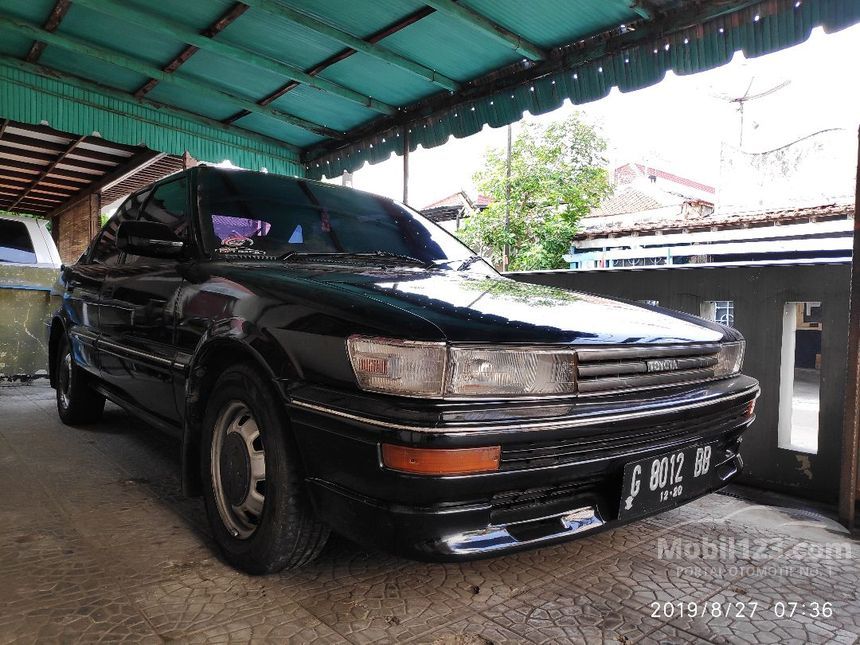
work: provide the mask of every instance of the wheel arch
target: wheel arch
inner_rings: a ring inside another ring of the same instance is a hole
[[[198,347],[188,368],[185,390],[185,403],[182,448],[182,486],[184,494],[197,497],[202,491],[202,483],[199,472],[201,427],[209,394],[223,370],[230,366],[240,363],[252,364],[263,372],[274,389],[278,376],[270,363],[254,348],[242,339],[234,337],[216,337],[208,340]]]
[[[58,348],[60,340],[66,332],[66,327],[63,319],[59,316],[54,316],[51,321],[48,339],[48,370],[49,382],[52,387],[56,388],[56,369]]]

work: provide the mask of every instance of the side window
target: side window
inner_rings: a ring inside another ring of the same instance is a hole
[[[4,219],[0,219],[0,262],[19,263],[37,263],[37,258],[28,228],[24,222]]]
[[[141,211],[139,216],[139,220],[167,224],[179,238],[187,242],[190,233],[189,228],[190,219],[188,215],[187,200],[187,180],[183,179],[160,185],[152,192],[152,196]],[[156,260],[126,253],[122,261],[124,265],[135,264],[143,262],[149,263],[158,261]]]
[[[89,262],[110,265],[119,264],[120,254],[116,246],[116,233],[120,224],[125,221],[138,219],[141,207],[150,191],[145,191],[132,196],[123,203],[114,215],[103,228],[96,242]]]
[[[189,237],[189,225],[190,219],[188,215],[187,200],[187,179],[183,179],[164,184],[156,188],[140,217],[141,220],[162,223],[168,225],[179,238],[187,241]]]
[[[121,214],[121,208],[104,226],[96,242],[90,257],[90,262],[100,264],[116,264],[118,260],[119,254],[115,244],[116,236],[116,232]]]

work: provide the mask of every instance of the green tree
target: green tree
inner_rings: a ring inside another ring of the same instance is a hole
[[[469,218],[457,234],[467,244],[498,267],[502,265],[505,242],[510,243],[509,269],[516,270],[565,268],[567,264],[562,257],[568,252],[579,219],[598,205],[610,192],[604,158],[606,143],[593,127],[574,114],[567,119],[544,126],[527,121],[512,144],[510,192],[510,224],[506,232],[505,221],[506,191],[506,149],[491,149],[487,151],[483,167],[474,175],[474,181],[479,191],[492,199],[490,206]]]

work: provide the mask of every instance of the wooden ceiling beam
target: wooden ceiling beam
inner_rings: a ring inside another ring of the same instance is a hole
[[[26,200],[22,200],[17,193],[2,189],[0,189],[0,194],[16,200],[16,203],[23,201],[35,203],[40,203],[44,202],[49,206],[61,203],[65,201],[65,199],[59,199],[55,197],[41,197],[34,194],[28,196]],[[10,208],[14,208],[16,204],[14,202]]]
[[[249,7],[242,3],[236,3],[229,9],[217,20],[200,33],[205,37],[212,38],[222,31],[246,11]],[[199,47],[192,45],[188,45],[173,59],[166,65],[162,68],[165,73],[173,73],[199,50]],[[137,98],[141,98],[157,86],[159,81],[156,79],[150,79],[133,94]]]
[[[422,0],[428,5],[460,22],[467,24],[498,42],[511,47],[520,54],[533,61],[545,60],[549,54],[536,44],[530,42],[518,34],[506,28],[467,6],[452,0]]]
[[[3,168],[0,168],[0,183],[15,184],[27,184],[32,180],[33,174],[14,171]],[[55,189],[71,192],[75,192],[80,188],[80,184],[68,183],[59,178],[47,177],[41,182],[45,187],[49,186]]]
[[[15,171],[26,171],[36,176],[44,170],[45,165],[29,163],[3,157],[0,157],[0,177],[6,172],[3,168]],[[56,176],[74,182],[89,183],[98,178],[99,174],[82,173],[61,168],[55,168],[51,173],[52,176]]]
[[[45,204],[28,202],[19,205],[19,210],[23,210],[24,212],[38,214],[46,214],[51,211],[51,207]],[[14,198],[0,198],[0,210],[7,210],[11,211]]]
[[[47,31],[52,32],[56,31],[66,14],[71,4],[70,0],[57,0],[43,27]],[[37,40],[32,45],[25,59],[27,62],[36,63],[40,57],[46,46],[44,42]]]
[[[31,124],[15,121],[9,121],[9,127],[16,130],[36,134],[40,134],[62,138],[69,140],[70,136],[66,133],[54,129],[49,126],[38,124]],[[84,143],[101,147],[119,152],[133,154],[139,151],[140,147],[108,141],[98,136],[86,136]]]
[[[65,148],[67,144],[60,143],[37,138],[14,134],[7,132],[3,138],[3,143],[7,143],[34,148],[38,151],[53,153],[61,153]],[[111,164],[123,163],[130,156],[123,154],[113,154],[101,152],[79,146],[75,151],[73,156],[78,157],[82,157],[88,160],[99,161]],[[89,137],[86,137],[83,143],[87,145]]]
[[[419,9],[400,20],[385,27],[364,39],[367,42],[373,44],[411,25],[436,11],[432,7],[426,6]],[[311,76],[316,76],[329,67],[357,53],[355,48],[345,48],[321,62],[304,71]],[[261,105],[267,105],[301,85],[296,81],[291,81],[258,102]],[[230,124],[250,114],[250,112],[243,110],[232,115],[222,122]]]
[[[17,200],[12,206],[13,209],[30,194],[31,190],[39,185],[40,181],[49,175],[59,164],[63,163],[64,159],[86,138],[82,136],[71,142],[63,153],[57,156],[53,162],[49,164],[47,168],[41,173],[32,182],[20,195]],[[41,199],[39,198],[30,198],[33,199]]]
[[[60,196],[69,196],[81,188],[80,186],[66,187],[58,187],[47,184],[43,182],[32,192],[36,193],[42,193]],[[5,178],[0,174],[0,186],[11,190],[15,190],[17,194],[27,186],[32,180],[28,181]]]
[[[56,158],[58,153],[51,153],[39,152],[11,146],[3,145],[6,141],[0,141],[0,155],[11,157],[21,157],[27,160],[40,161],[50,165]],[[72,166],[76,169],[85,170],[101,173],[108,171],[119,162],[124,162],[122,158],[112,162],[110,166],[100,163],[93,163],[88,161],[77,159],[64,159],[69,154],[67,143],[59,153],[63,158],[62,164],[66,166]],[[74,155],[78,154],[77,146],[84,138],[83,136],[73,140],[76,144],[74,149]]]
[[[85,187],[66,202],[51,211],[47,216],[54,217],[67,208],[74,199],[75,204],[80,200],[100,191],[124,179],[138,170],[146,167],[168,155],[157,151],[145,149],[111,172]]]
[[[366,42],[360,38],[296,9],[272,0],[243,0],[246,4],[272,15],[278,16],[370,56],[410,72],[432,83],[449,91],[455,91],[461,86],[458,82],[424,65],[400,55],[390,50],[373,43]]]
[[[108,3],[98,0],[76,0],[76,2],[129,22],[143,26],[147,29],[170,37],[177,38],[195,47],[194,52],[198,49],[207,50],[231,60],[256,67],[299,82],[332,95],[340,97],[380,113],[388,115],[397,113],[397,108],[330,80],[306,74],[301,68],[237,46],[212,38],[188,28],[183,25],[121,3]],[[258,103],[259,107],[266,107]]]

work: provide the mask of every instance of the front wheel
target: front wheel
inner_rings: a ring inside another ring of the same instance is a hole
[[[68,338],[63,336],[59,344],[55,370],[56,396],[58,413],[62,422],[68,425],[76,425],[94,423],[102,418],[105,402],[105,398],[93,390],[87,381],[87,374],[75,364],[74,358]]]
[[[329,529],[315,518],[302,480],[300,463],[283,408],[267,383],[251,366],[241,365],[229,369],[218,379],[206,408],[202,430],[201,471],[207,515],[215,538],[224,556],[233,566],[252,574],[273,573],[285,568],[297,567],[315,558],[325,545]]]

